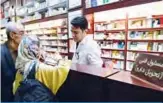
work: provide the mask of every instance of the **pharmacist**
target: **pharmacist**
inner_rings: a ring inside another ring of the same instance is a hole
[[[77,64],[92,65],[98,67],[96,66],[102,67],[103,61],[102,63],[101,54],[101,50],[99,46],[96,41],[94,41],[92,36],[91,35],[87,35],[86,32],[88,26],[88,22],[86,18],[81,16],[82,17],[77,17],[72,20],[71,23],[72,27],[71,25],[71,30],[73,38],[76,43],[74,47],[75,47],[75,50],[72,61],[72,64]]]

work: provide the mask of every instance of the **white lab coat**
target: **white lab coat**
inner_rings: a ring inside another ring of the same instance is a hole
[[[89,65],[93,66],[92,65],[100,67],[102,67],[103,62],[101,58],[101,50],[99,46],[95,40],[94,42],[92,35],[87,35],[79,44],[77,49],[74,50],[74,56],[73,54],[72,64],[80,64]],[[76,42],[74,46],[76,49]]]

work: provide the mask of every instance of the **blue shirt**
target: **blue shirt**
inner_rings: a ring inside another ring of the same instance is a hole
[[[3,44],[2,44],[0,48],[1,48],[1,101],[4,102],[9,102],[13,101],[14,97],[13,99],[12,87],[13,89],[13,83],[15,79],[16,70],[15,68],[15,64],[10,51],[7,45],[7,43]]]

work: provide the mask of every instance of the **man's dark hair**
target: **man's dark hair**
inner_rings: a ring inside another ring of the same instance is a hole
[[[78,27],[83,30],[87,29],[88,27],[88,23],[87,19],[83,16],[79,16],[81,17],[75,17],[71,22],[71,23],[74,27]]]

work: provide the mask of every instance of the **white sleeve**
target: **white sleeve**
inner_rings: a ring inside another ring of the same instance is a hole
[[[96,65],[100,67],[102,67],[103,62],[101,58],[101,50],[98,44],[95,42],[95,44],[94,42],[92,46],[90,46],[89,51],[87,57],[88,61],[90,65]]]

